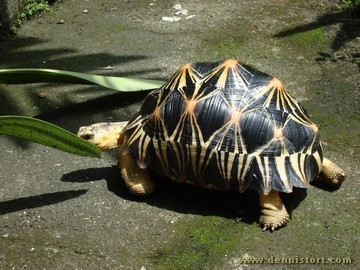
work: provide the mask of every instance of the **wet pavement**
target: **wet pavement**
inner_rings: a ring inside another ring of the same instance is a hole
[[[272,233],[262,232],[257,223],[258,215],[257,196],[253,191],[240,195],[229,192],[210,191],[157,179],[157,191],[147,199],[131,196],[121,181],[117,166],[117,150],[104,153],[102,159],[78,157],[17,139],[2,136],[0,142],[1,175],[0,180],[0,269],[285,269],[357,269],[359,265],[360,244],[359,221],[359,137],[360,133],[359,18],[341,12],[335,7],[336,1],[225,1],[143,1],[99,1],[65,0],[48,12],[24,24],[16,35],[0,40],[0,68],[31,67],[51,68],[107,75],[166,80],[183,63],[198,61],[214,61],[230,58],[239,59],[280,78],[292,94],[304,105],[313,121],[320,126],[326,156],[339,163],[348,174],[347,180],[339,190],[331,190],[321,186],[296,191],[283,197],[292,217],[288,226]],[[48,83],[50,84],[0,85],[0,113],[33,116],[49,121],[74,132],[81,126],[97,122],[129,120],[138,109],[146,93],[124,94],[93,86]],[[266,263],[243,262],[243,258],[266,258]],[[330,260],[351,258],[352,264],[337,264]],[[40,92],[47,93],[47,98],[41,98]]]

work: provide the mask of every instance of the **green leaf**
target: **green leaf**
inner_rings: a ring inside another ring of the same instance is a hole
[[[51,147],[62,151],[81,156],[86,156],[100,158],[101,156],[101,152],[99,148],[85,140],[80,138],[74,134],[64,129],[45,121],[29,117],[8,115],[10,116],[0,116],[0,134],[12,135],[18,137]]]
[[[128,92],[134,92],[153,89],[161,87],[165,83],[164,81],[143,79],[137,79],[96,75],[83,73],[59,70],[49,69],[20,68],[18,69],[0,69],[0,83],[7,84],[23,84],[28,83],[51,82],[56,82],[71,83],[84,84],[99,85],[114,90]]]

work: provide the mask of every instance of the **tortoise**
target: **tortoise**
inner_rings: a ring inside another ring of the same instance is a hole
[[[79,128],[78,135],[98,146],[102,150],[120,148],[119,164],[122,177],[131,193],[139,195],[148,195],[154,191],[154,184],[148,173],[148,169],[177,182],[184,182],[211,189],[234,190],[241,193],[248,189],[256,190],[259,194],[259,200],[261,212],[259,223],[263,230],[273,230],[285,226],[290,220],[289,215],[279,195],[280,192],[291,193],[294,187],[305,188],[319,175],[329,185],[340,186],[346,176],[345,172],[336,164],[323,156],[318,126],[311,121],[305,110],[285,88],[278,79],[239,61],[232,59],[213,63],[192,63],[184,65],[161,88],[154,90],[147,95],[138,114],[130,122],[99,123]]]

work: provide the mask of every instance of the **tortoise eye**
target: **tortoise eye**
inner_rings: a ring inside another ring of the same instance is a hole
[[[94,138],[94,134],[85,134],[80,137],[83,139],[89,141],[93,139]]]

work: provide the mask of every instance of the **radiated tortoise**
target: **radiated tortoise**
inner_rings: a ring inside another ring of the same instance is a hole
[[[323,180],[332,185],[339,185],[345,180],[345,172],[337,165],[324,157],[319,135],[319,127],[312,122],[304,109],[284,87],[278,79],[236,60],[227,60],[213,63],[193,63],[182,66],[160,89],[153,90],[146,98],[138,114],[129,122],[100,123],[80,128],[78,135],[96,144],[102,149],[120,148],[120,170],[128,188],[134,194],[145,195],[153,192],[154,185],[148,174],[148,169],[175,181],[189,183],[205,188],[225,190],[234,190],[241,193],[248,189],[256,190],[259,194],[261,212],[260,223],[264,230],[268,229],[273,230],[286,225],[289,220],[289,216],[278,192],[292,193],[294,187],[305,188],[321,173]]]

